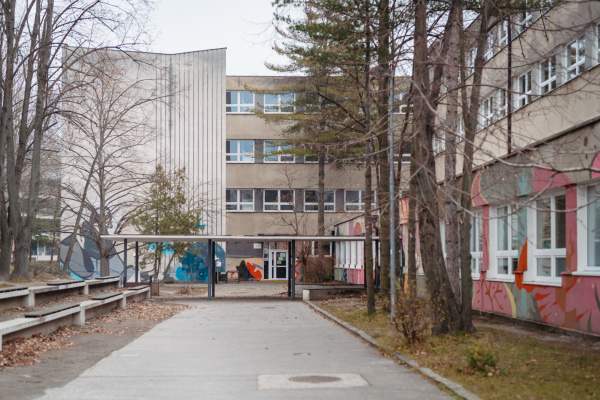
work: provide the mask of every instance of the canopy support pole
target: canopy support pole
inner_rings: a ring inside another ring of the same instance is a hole
[[[207,273],[208,295],[208,299],[210,302],[212,295],[212,266],[213,260],[212,262],[213,257],[212,252],[212,241],[210,238],[208,241],[208,254]]]
[[[135,262],[135,283],[138,283],[139,271],[139,243],[137,240],[135,246],[136,251]]]
[[[123,282],[122,287],[125,287],[126,285],[127,273],[127,239],[124,239],[124,261],[123,278]]]
[[[292,300],[295,300],[295,294],[296,273],[295,268],[296,242],[295,240],[292,240],[292,252],[291,263],[292,267],[291,271],[292,275],[292,281],[291,279],[292,285]]]
[[[215,259],[216,257],[216,242],[212,242],[211,257],[211,262],[213,267],[212,270],[212,294],[213,298],[216,297],[216,284],[218,277],[217,278],[216,263]]]

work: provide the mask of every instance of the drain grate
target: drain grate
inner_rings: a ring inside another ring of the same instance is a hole
[[[306,383],[317,384],[334,382],[341,381],[341,378],[333,376],[311,375],[306,376],[295,376],[288,378],[289,381],[302,383]]]

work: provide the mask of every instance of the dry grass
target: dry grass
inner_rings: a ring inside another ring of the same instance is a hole
[[[546,332],[541,332],[476,318],[477,333],[470,335],[427,337],[424,342],[409,347],[391,324],[389,314],[377,313],[371,316],[366,315],[366,299],[362,298],[323,300],[319,306],[341,319],[366,332],[392,351],[408,356],[418,362],[422,366],[430,368],[439,374],[461,384],[468,390],[485,399],[600,399],[600,343]],[[475,372],[468,365],[466,350],[475,347],[484,347],[495,353],[499,359],[497,367],[482,372]]]

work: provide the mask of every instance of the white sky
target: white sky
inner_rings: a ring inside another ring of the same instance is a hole
[[[155,52],[174,53],[227,47],[226,69],[227,75],[277,75],[265,67],[264,62],[282,62],[271,48],[274,35],[274,31],[271,24],[273,11],[270,0],[159,0],[153,13],[152,20],[158,30],[156,39],[150,49]]]

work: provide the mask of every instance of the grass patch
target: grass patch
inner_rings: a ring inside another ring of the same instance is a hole
[[[316,304],[337,317],[366,332],[392,351],[402,354],[418,362],[421,366],[430,368],[439,374],[460,384],[483,399],[600,399],[600,343],[544,332],[535,332],[509,324],[496,324],[500,329],[480,326],[487,320],[476,318],[477,333],[471,335],[461,334],[454,336],[428,337],[421,343],[408,345],[390,322],[390,315],[379,312],[373,315],[366,315],[366,299],[362,298],[324,300]]]

